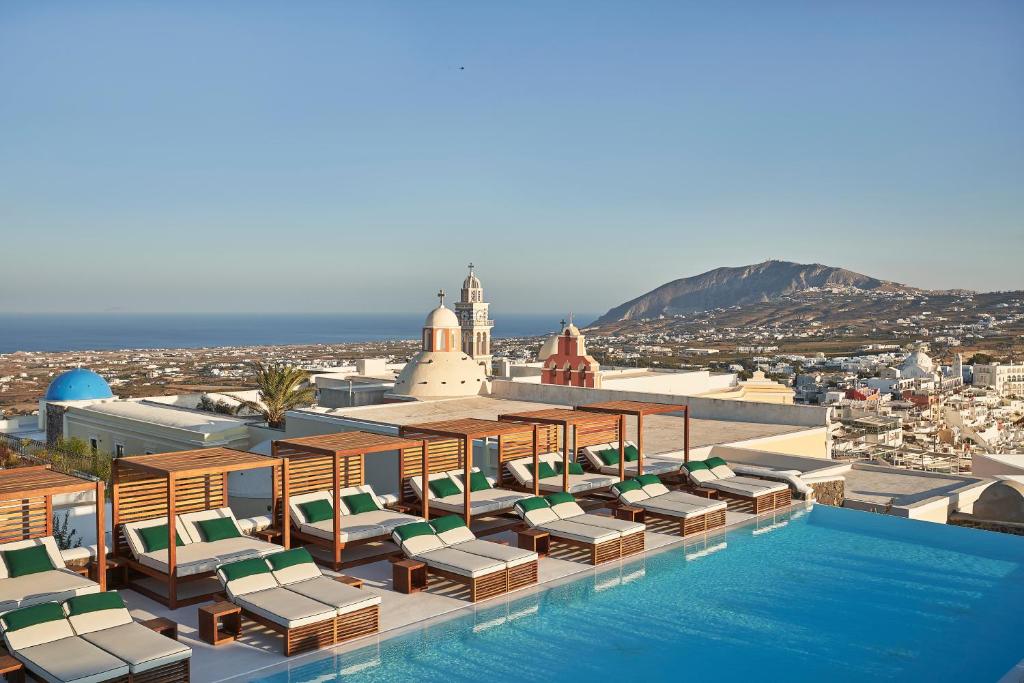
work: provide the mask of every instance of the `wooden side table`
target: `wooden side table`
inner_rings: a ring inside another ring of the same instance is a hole
[[[162,617],[159,617],[138,622],[144,626],[166,637],[176,640],[178,639],[178,624],[172,620]]]
[[[275,528],[269,528],[253,532],[252,536],[260,540],[268,543],[279,544],[282,539],[283,535],[281,531]]]
[[[231,603],[222,601],[209,605],[205,605],[198,608],[198,621],[200,637],[206,642],[216,646],[225,643],[231,642],[241,635],[241,608]]]
[[[710,499],[718,499],[718,491],[714,489],[696,486],[689,487],[689,492],[700,496],[704,496]]]
[[[422,590],[427,587],[427,571],[425,562],[409,559],[400,559],[393,561],[393,586],[396,591],[407,594]]]
[[[517,544],[519,548],[535,552],[541,556],[545,556],[549,553],[550,543],[550,536],[548,532],[535,529],[525,529],[517,532]]]
[[[24,666],[19,660],[8,654],[0,655],[0,673],[8,683],[24,683],[26,679]]]
[[[626,505],[621,505],[611,508],[616,519],[639,523],[643,523],[645,518],[645,513],[644,509],[638,507]]]
[[[345,575],[332,576],[335,581],[357,588],[362,588],[363,584],[363,579],[356,577]]]

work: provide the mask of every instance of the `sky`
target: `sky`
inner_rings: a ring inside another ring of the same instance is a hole
[[[603,311],[673,279],[774,258],[832,265],[925,288],[1024,289],[1024,2],[918,0],[914,1],[532,2],[104,2],[3,2],[0,12],[0,311],[402,312],[428,310],[439,287],[455,292],[472,260],[496,312]]]

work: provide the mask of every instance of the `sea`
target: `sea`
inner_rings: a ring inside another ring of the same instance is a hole
[[[358,313],[302,314],[275,313],[263,314],[158,314],[124,313],[71,314],[0,313],[0,353],[43,351],[48,352],[96,350],[220,347],[225,346],[351,343],[419,338],[424,318],[423,313]],[[542,336],[559,330],[559,314],[504,314],[497,316],[492,335],[497,338]],[[595,320],[599,315],[576,315],[578,320]]]

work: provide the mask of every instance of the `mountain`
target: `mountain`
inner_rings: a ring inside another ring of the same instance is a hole
[[[922,290],[894,282],[874,278],[845,269],[816,264],[800,264],[786,261],[771,260],[743,267],[723,267],[695,276],[672,281],[632,300],[611,309],[592,324],[598,325],[630,320],[694,313],[716,309],[762,303],[803,291],[824,288],[838,288],[880,292],[899,292],[914,293]]]

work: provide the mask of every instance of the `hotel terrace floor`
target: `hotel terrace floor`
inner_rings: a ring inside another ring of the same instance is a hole
[[[197,604],[172,610],[133,591],[127,590],[122,593],[136,619],[165,617],[179,623],[179,640],[193,649],[192,676],[193,683],[211,683],[217,681],[247,681],[258,675],[266,675],[322,657],[327,653],[353,650],[377,644],[408,629],[427,625],[432,621],[461,615],[471,611],[486,610],[537,591],[544,591],[562,580],[592,575],[598,582],[615,582],[625,570],[643,563],[644,556],[679,548],[697,556],[721,548],[730,529],[750,522],[770,528],[776,516],[789,510],[779,510],[759,517],[739,512],[727,512],[727,526],[713,532],[684,539],[655,522],[648,521],[645,552],[620,561],[594,566],[565,558],[564,553],[556,551],[540,560],[539,582],[536,586],[477,603],[469,603],[464,588],[432,578],[429,590],[410,594],[402,594],[392,590],[391,565],[386,559],[345,569],[342,573],[364,579],[364,589],[376,592],[382,596],[380,632],[330,649],[323,649],[287,658],[281,654],[280,636],[250,621],[245,621],[242,639],[215,647],[201,640],[198,633]],[[483,537],[488,540],[516,542],[515,533],[508,531]],[[608,509],[598,509],[591,512],[608,515]]]

